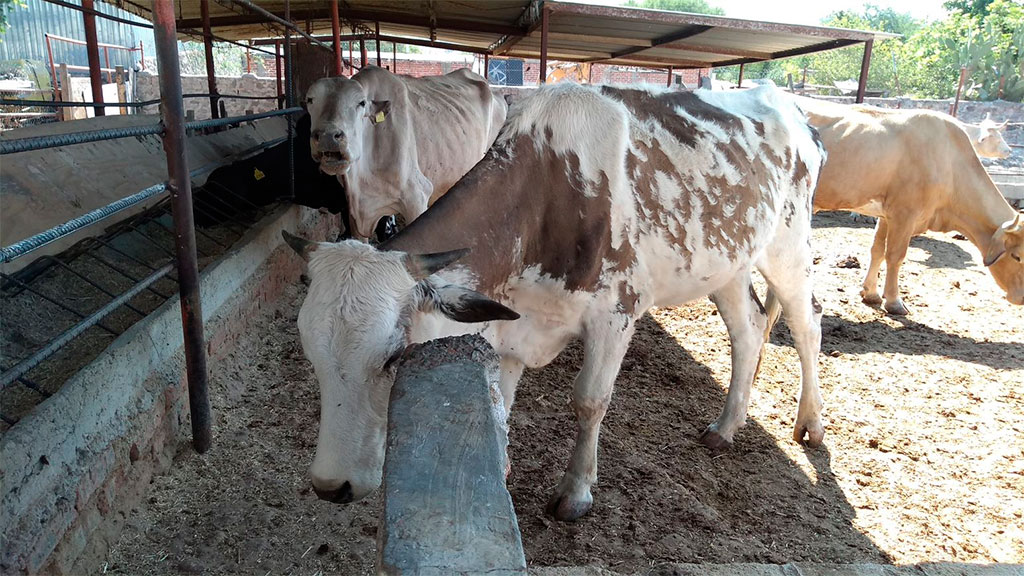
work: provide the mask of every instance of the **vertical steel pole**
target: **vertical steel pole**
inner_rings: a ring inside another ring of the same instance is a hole
[[[392,44],[393,52],[393,70],[392,72],[396,74],[398,73],[397,64],[397,45],[394,41]]]
[[[670,66],[668,69],[667,87],[671,87],[672,86],[673,74],[673,67]]]
[[[341,76],[343,73],[343,62],[340,38],[340,25],[339,4],[338,0],[331,0],[331,7],[332,29],[334,56],[335,76]]]
[[[92,102],[103,103],[101,74],[98,41],[94,11],[94,0],[82,0],[83,17],[92,95]],[[105,108],[97,105],[94,110],[95,116],[105,116]]]
[[[738,80],[737,86],[738,88],[742,88],[742,84],[744,71],[744,64],[740,64]]]
[[[376,65],[381,68],[381,56],[380,33],[380,27],[379,22],[375,22],[375,35],[376,57]]]
[[[284,46],[285,82],[285,94],[286,108],[294,107],[294,87],[291,36],[290,28],[285,28]],[[288,185],[289,198],[295,199],[295,188],[294,143],[295,131],[293,114],[286,115],[289,178]],[[290,0],[284,0],[284,19],[291,24]]]
[[[361,67],[364,68],[367,66],[367,62],[368,58],[367,53],[365,38],[360,38],[359,42],[360,46],[360,55]]]
[[[856,103],[863,103],[865,95],[871,56],[873,45],[873,39],[865,41],[861,71],[856,98]]]
[[[171,194],[184,344],[194,450],[204,453],[211,445],[211,420],[207,386],[206,353],[203,326],[190,179],[186,153],[186,138],[173,0],[153,0],[152,10],[159,76],[162,120],[164,127],[163,141],[169,173],[168,188]]]
[[[277,93],[279,108],[283,107],[283,93],[282,67],[281,48],[281,41],[275,41],[275,69]]]
[[[484,64],[483,75],[489,84],[490,83],[489,72],[489,54],[484,54]]]
[[[548,42],[549,12],[547,8],[542,6],[541,13],[541,54],[539,66],[539,77],[538,84],[542,84],[546,83],[547,59]]]
[[[210,95],[211,118],[216,119],[220,117],[218,107],[217,86],[215,72],[215,66],[213,54],[213,41],[210,23],[209,8],[209,0],[200,0],[200,9],[203,28],[203,37],[205,52],[206,68],[208,87]]]

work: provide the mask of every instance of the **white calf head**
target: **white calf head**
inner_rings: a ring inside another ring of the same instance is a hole
[[[430,275],[462,257],[468,250],[419,255],[379,250],[367,244],[352,240],[334,244],[309,242],[282,232],[289,245],[307,261],[311,283],[297,320],[304,353],[313,365],[320,387],[321,401],[320,424],[316,454],[310,471],[315,492],[323,499],[341,503],[361,499],[381,484],[388,401],[394,378],[393,363],[408,344],[407,330],[415,312],[436,312],[461,323],[517,319],[518,314],[474,291],[448,284]]]
[[[984,120],[978,125],[979,129],[977,139],[973,144],[979,156],[989,158],[1005,158],[1011,155],[1011,149],[1003,137],[1002,133],[1006,126],[1008,121],[999,124],[990,119],[990,115],[987,114]]]
[[[305,104],[311,119],[311,153],[313,160],[319,163],[321,171],[327,174],[338,175],[347,173],[352,165],[359,161],[364,152],[364,135],[373,125],[384,121],[390,110],[391,102],[369,100],[363,85],[356,81],[345,77],[331,77],[318,80],[307,90]]]

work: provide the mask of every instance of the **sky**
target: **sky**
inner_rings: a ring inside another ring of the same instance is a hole
[[[828,14],[840,10],[862,10],[865,4],[871,4],[884,8],[892,8],[899,12],[908,12],[918,19],[938,20],[944,18],[946,13],[942,6],[944,0],[783,0],[707,0],[711,5],[721,7],[729,17],[809,25],[818,25]],[[609,5],[622,5],[626,0],[577,0],[585,3]]]

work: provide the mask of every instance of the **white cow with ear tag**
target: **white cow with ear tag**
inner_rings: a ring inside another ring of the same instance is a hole
[[[443,76],[418,78],[396,75],[382,68],[368,66],[351,78],[331,77],[318,80],[306,92],[305,105],[311,117],[311,156],[324,173],[335,175],[346,188],[350,209],[353,237],[369,238],[379,219],[394,214],[401,214],[408,223],[420,215],[481,159],[495,139],[508,111],[506,101],[492,92],[484,78],[463,68]]]

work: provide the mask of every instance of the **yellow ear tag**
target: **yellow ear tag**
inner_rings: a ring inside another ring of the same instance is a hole
[[[379,111],[374,118],[374,123],[377,124],[382,123],[385,119],[385,114],[383,111]]]
[[[264,178],[265,174],[260,170],[258,168],[254,168],[254,173],[253,175],[255,180],[258,181]]]

